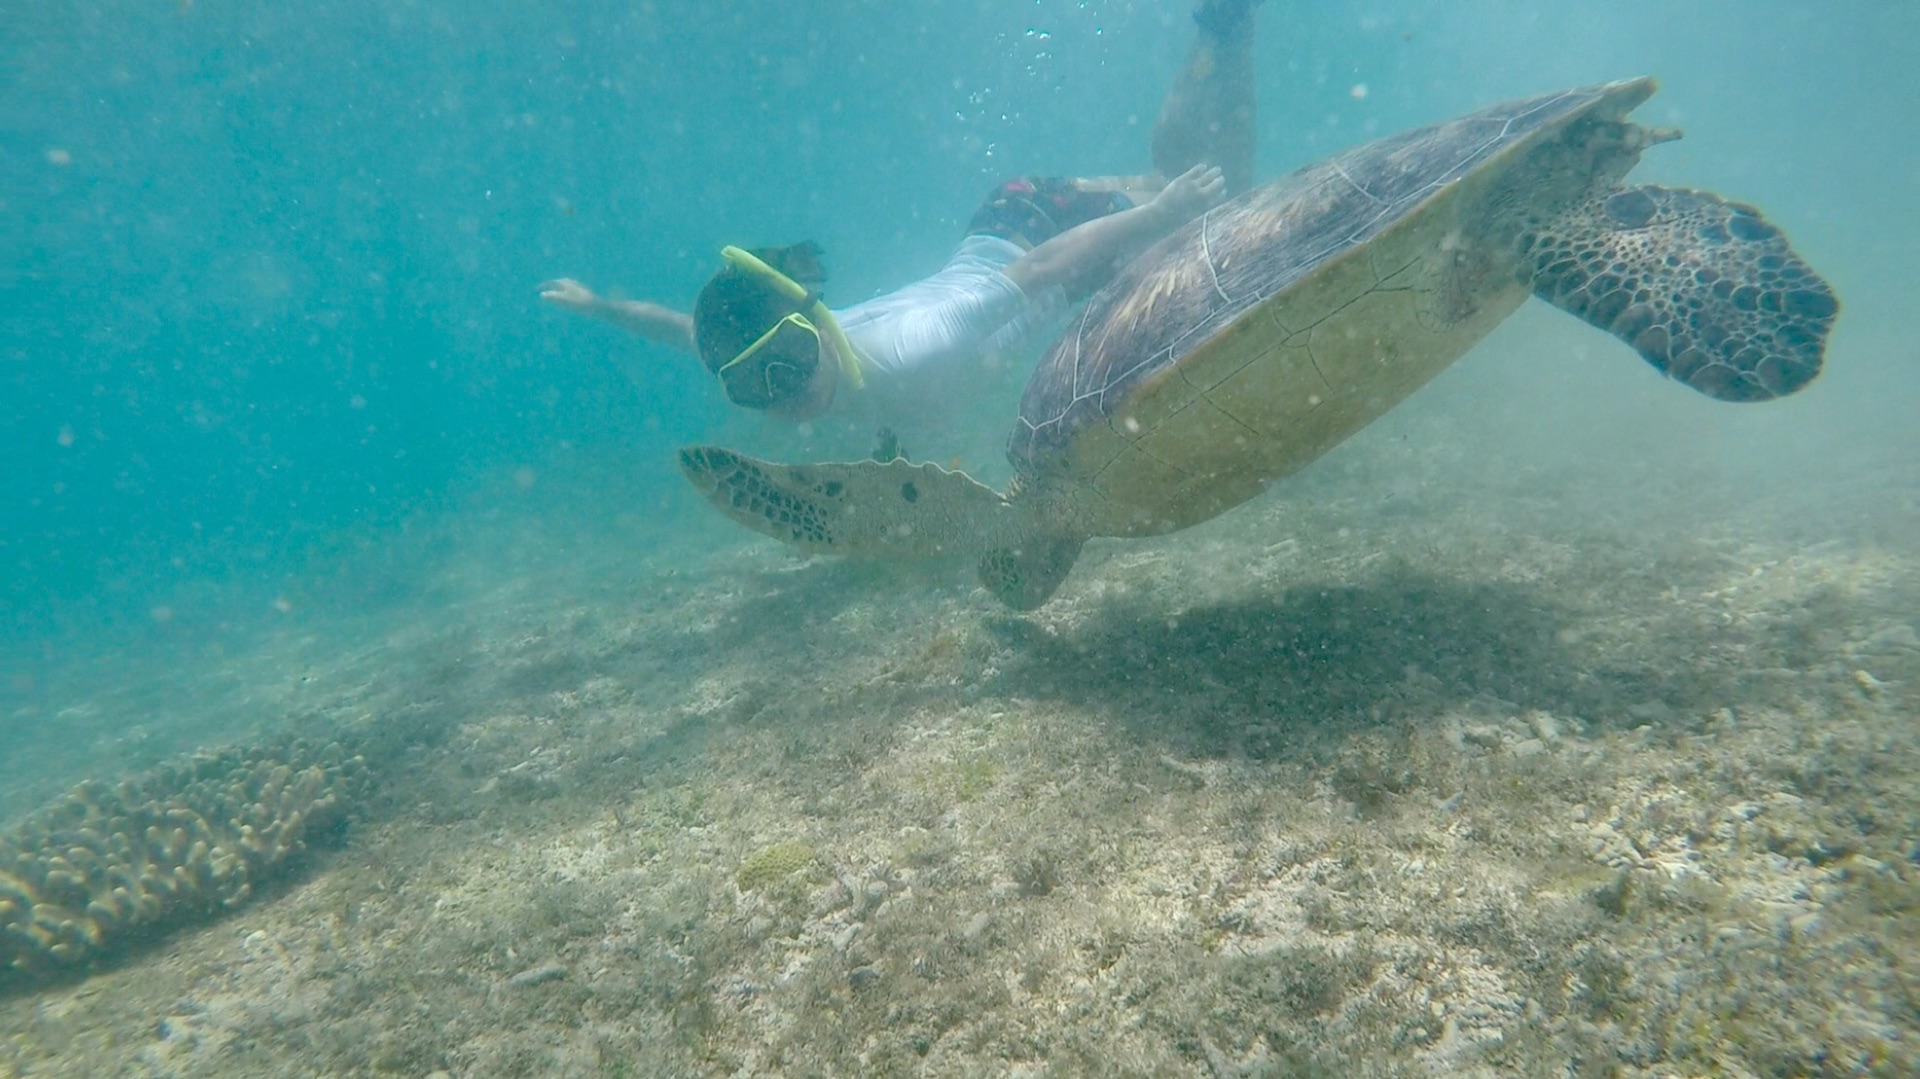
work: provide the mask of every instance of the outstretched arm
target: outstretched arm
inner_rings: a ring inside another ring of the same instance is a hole
[[[1006,269],[1006,275],[1030,296],[1055,285],[1070,286],[1077,277],[1099,271],[1116,260],[1129,257],[1221,200],[1226,188],[1221,168],[1197,165],[1175,178],[1148,203],[1088,221],[1059,234],[1028,251]]]
[[[578,281],[562,278],[543,283],[540,287],[540,296],[555,306],[599,319],[635,334],[650,342],[672,348],[690,355],[697,355],[694,339],[692,319],[689,315],[655,304],[642,301],[614,300],[599,296]]]

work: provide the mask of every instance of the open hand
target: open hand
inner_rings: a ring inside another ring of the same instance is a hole
[[[1226,186],[1223,171],[1217,166],[1197,165],[1170,181],[1155,197],[1150,205],[1166,219],[1169,225],[1180,224],[1220,203],[1225,196]]]
[[[586,311],[598,304],[598,297],[582,283],[570,278],[561,278],[544,282],[539,286],[541,298],[560,307],[578,311]]]

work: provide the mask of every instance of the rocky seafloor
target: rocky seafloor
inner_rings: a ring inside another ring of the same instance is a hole
[[[1702,508],[1692,483],[1648,464],[1635,482],[1574,468],[1479,472],[1427,455],[1372,483],[1380,440],[1211,525],[1154,542],[1094,544],[1057,601],[1029,617],[998,610],[958,566],[928,572],[800,561],[761,541],[734,537],[703,560],[603,558],[492,581],[297,674],[262,662],[222,699],[268,701],[284,722],[355,740],[377,779],[341,845],[232,914],[189,923],[99,966],[0,996],[0,1076],[1327,1076],[1756,1077],[1920,1075],[1920,526],[1911,480],[1894,467],[1808,513],[1785,492]]]

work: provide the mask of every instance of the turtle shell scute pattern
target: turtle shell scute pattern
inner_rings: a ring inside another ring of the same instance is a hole
[[[1304,278],[1330,259],[1367,242],[1440,191],[1557,120],[1621,90],[1621,84],[1604,84],[1507,103],[1445,123],[1383,139],[1314,164],[1232,200],[1190,222],[1139,257],[1089,301],[1082,315],[1043,358],[1026,388],[1008,453],[1023,472],[1042,474],[1064,467],[1065,453],[1082,429],[1111,420],[1141,383],[1196,351],[1247,311]]]

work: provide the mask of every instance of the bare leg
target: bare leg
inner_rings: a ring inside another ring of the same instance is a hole
[[[1255,7],[1260,0],[1199,0],[1193,17],[1199,29],[1185,68],[1164,100],[1152,137],[1152,159],[1157,172],[1170,178],[1198,164],[1214,164],[1224,171],[1230,196],[1252,187],[1256,108],[1252,49]]]

